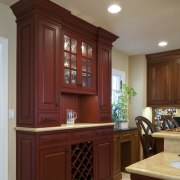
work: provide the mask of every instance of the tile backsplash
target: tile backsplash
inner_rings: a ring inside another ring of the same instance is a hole
[[[160,129],[162,122],[161,120],[160,122],[161,116],[162,115],[171,115],[175,116],[177,113],[177,109],[175,108],[156,108],[152,110],[154,110],[154,114],[153,112],[154,116],[154,124],[157,129]]]

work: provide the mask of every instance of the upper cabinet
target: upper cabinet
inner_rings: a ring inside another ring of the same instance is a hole
[[[37,17],[35,18],[29,18],[18,22],[17,31],[18,50],[17,51],[17,125],[25,127],[33,127],[54,126],[60,124],[59,107],[59,73],[60,51],[60,37],[61,25],[51,20],[46,20],[42,17]]]
[[[158,53],[145,56],[147,57],[147,105],[150,106],[180,106],[180,88],[178,84],[180,83],[180,50],[175,50],[171,51],[161,53]]]
[[[61,73],[62,71],[61,78],[61,92],[67,92],[85,94],[95,94],[96,92],[96,60],[95,43],[91,42],[71,33],[63,32],[62,38],[63,36],[62,53],[62,58],[63,60],[61,66],[62,68]]]
[[[110,101],[111,97],[111,52],[112,44],[118,37],[110,32],[90,24],[79,18],[71,14],[71,12],[61,7],[49,0],[20,0],[11,7],[17,19],[17,108],[17,126],[26,127],[40,127],[57,126],[66,123],[66,109],[73,109],[78,113],[77,122],[103,122],[103,120],[111,122],[111,105]]]

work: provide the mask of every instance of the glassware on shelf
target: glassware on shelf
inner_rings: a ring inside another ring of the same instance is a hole
[[[86,59],[84,57],[82,60],[82,71],[86,72]]]
[[[76,53],[77,51],[77,40],[73,39],[71,39],[71,51],[72,53]]]
[[[70,54],[66,52],[64,52],[64,67],[70,67]]]
[[[88,45],[88,58],[92,58],[92,47]]]
[[[92,74],[87,74],[87,86],[90,87],[92,86]]]
[[[87,44],[83,42],[82,43],[82,48],[81,46],[82,52],[82,56],[88,57],[87,56]]]
[[[71,68],[76,69],[77,68],[76,63],[77,63],[76,56],[77,55],[71,54]]]
[[[87,74],[86,73],[82,73],[82,85],[83,87],[87,86]]]
[[[77,72],[73,70],[71,70],[71,83],[72,85],[76,85],[77,79],[76,81],[77,77]]]
[[[65,68],[64,73],[64,79],[66,84],[69,84],[70,82],[70,70]]]
[[[88,73],[91,73],[92,71],[92,67],[90,59],[87,64],[87,69]]]
[[[70,51],[70,37],[69,37],[65,35],[64,36],[64,50],[69,51]]]

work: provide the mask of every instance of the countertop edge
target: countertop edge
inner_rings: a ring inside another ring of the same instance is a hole
[[[114,123],[76,123],[74,124],[62,124],[61,126],[53,127],[48,127],[38,128],[22,127],[15,127],[15,130],[18,131],[36,132],[42,132],[51,131],[55,131],[59,130],[59,131],[63,130],[74,129],[81,129],[95,127],[111,126],[114,126]]]
[[[151,177],[164,180],[179,180],[179,177],[174,177],[171,175],[167,175],[160,173],[157,172],[155,173],[152,171],[147,172],[143,170],[135,169],[136,168],[132,169],[130,168],[132,167],[126,167],[126,171],[130,173],[137,174],[139,175]]]
[[[176,139],[180,139],[180,132],[179,134],[172,132],[156,132],[152,134],[153,137],[160,138]]]
[[[126,171],[130,173],[137,174],[145,176],[154,177],[154,178],[170,180],[179,180],[179,176],[170,174],[167,173],[167,174],[161,172],[150,170],[150,168],[149,167],[153,165],[148,165],[148,160],[149,161],[155,161],[155,158],[157,158],[161,156],[165,156],[165,157],[169,155],[170,154],[178,155],[177,154],[179,153],[170,153],[166,152],[162,152],[160,153],[159,153],[146,159],[142,160],[127,167],[126,166]],[[144,164],[144,168],[140,168],[142,165],[141,161],[142,163],[143,161],[147,163],[145,166]],[[179,170],[175,168],[175,171],[179,171]],[[140,164],[141,162],[141,166]]]

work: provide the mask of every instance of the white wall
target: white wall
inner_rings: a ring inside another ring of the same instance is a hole
[[[135,126],[135,120],[134,122],[135,117],[140,115],[144,116],[150,120],[152,120],[152,108],[146,107],[146,93],[147,75],[147,70],[146,59],[145,55],[137,55],[135,56],[130,56],[129,59],[129,85],[135,89],[137,93],[137,95],[133,98],[132,102],[129,106],[129,119],[131,119],[130,124],[131,126]]]
[[[16,28],[15,17],[9,7],[1,3],[0,4],[0,36],[4,37],[8,39],[8,51],[9,49],[8,56],[8,63],[9,61],[8,68],[8,72],[9,70],[8,77],[8,84],[9,88],[8,95],[8,99],[9,108],[17,110],[16,109]],[[15,133],[14,128],[16,123],[16,119],[13,119],[9,120],[9,143],[8,141],[9,147],[9,153],[8,151],[9,157],[9,169],[8,167],[9,173],[9,180],[15,180],[16,178],[16,147],[15,143],[16,143],[15,137]]]
[[[126,84],[128,84],[128,55],[125,54],[113,48],[112,51],[112,67],[113,69],[117,69],[125,72],[125,76]]]

